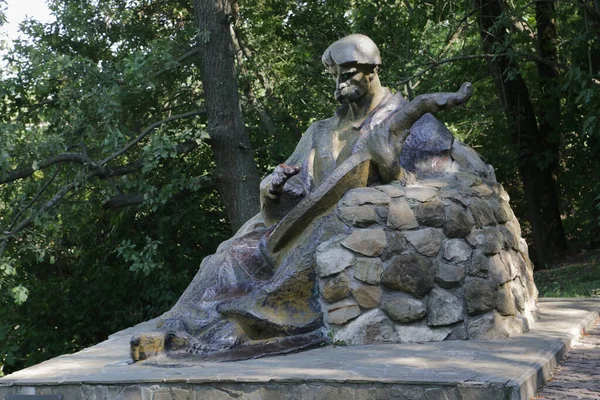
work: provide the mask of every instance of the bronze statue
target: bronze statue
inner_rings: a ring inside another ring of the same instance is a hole
[[[163,354],[174,357],[192,354],[201,358],[231,360],[292,351],[327,341],[315,277],[315,252],[319,244],[346,229],[337,219],[328,214],[345,192],[354,187],[407,179],[411,176],[433,176],[446,168],[452,161],[448,155],[454,143],[450,133],[430,113],[464,103],[471,96],[471,86],[467,82],[457,93],[439,93],[420,96],[409,102],[381,85],[378,75],[381,59],[376,45],[366,35],[354,34],[333,43],[323,54],[322,61],[336,82],[335,97],[341,104],[334,116],[311,125],[288,160],[276,168],[260,185],[261,213],[250,220],[229,240],[221,244],[215,254],[204,259],[196,276],[175,306],[161,317],[156,331],[134,337],[131,342],[132,358],[136,361]],[[493,173],[478,157],[467,157],[470,169],[483,176]]]

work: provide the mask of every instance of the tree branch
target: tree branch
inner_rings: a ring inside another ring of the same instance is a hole
[[[114,167],[96,168],[89,172],[86,176],[64,186],[47,202],[32,215],[22,221],[15,227],[14,226],[20,215],[33,204],[38,201],[41,196],[55,176],[48,182],[44,186],[30,203],[14,219],[8,231],[3,232],[0,241],[0,258],[9,243],[18,233],[31,225],[36,215],[42,214],[57,205],[67,194],[81,183],[93,177],[103,179],[130,174],[140,171],[143,167],[143,159],[139,159],[131,163],[125,165]],[[198,142],[190,140],[177,145],[177,154],[184,154],[189,152],[198,147]],[[212,188],[216,184],[212,177],[200,177],[199,179],[203,188],[209,188],[209,183]]]
[[[4,237],[2,243],[0,247],[0,259],[2,256],[3,252],[11,239],[17,234],[32,224],[35,216],[47,211],[53,207],[61,201],[72,189],[76,187],[76,184],[73,182],[64,186],[56,193],[54,197],[47,202],[41,207],[38,210],[35,214],[27,218],[20,223],[15,227],[9,231],[4,233]]]
[[[41,170],[56,164],[68,162],[72,162],[86,165],[95,166],[94,162],[84,154],[76,153],[63,153],[50,158],[39,163],[36,169],[32,167],[34,166],[26,167],[9,172],[4,178],[0,178],[0,184],[9,183],[16,180],[26,178],[32,175],[37,169]]]
[[[52,104],[58,102],[58,100],[56,99],[49,99],[51,100],[46,100],[29,106],[29,109],[25,112],[19,115],[15,120],[15,122],[19,122],[24,118],[32,113],[38,109],[39,109],[46,105]]]
[[[145,194],[141,193],[133,194],[129,194],[119,193],[103,203],[102,206],[105,209],[115,209],[142,204],[145,199]],[[195,178],[190,184],[192,185],[196,185],[203,190],[211,190],[216,188],[216,179],[210,175]],[[192,193],[192,189],[186,188],[173,195],[175,199],[184,197]]]
[[[183,62],[197,54],[200,50],[196,47],[195,47],[185,53],[176,60],[175,61],[176,64],[182,64]],[[153,77],[155,78],[170,70],[172,68],[165,68],[155,73]]]
[[[199,115],[204,114],[206,111],[203,109],[193,111],[181,114],[174,115],[152,124],[148,127],[142,132],[133,140],[121,149],[112,154],[104,159],[97,164],[100,166],[102,166],[125,153],[155,129],[160,126],[164,124],[175,120],[188,118]]]
[[[105,169],[101,168],[107,163],[120,156],[129,150],[155,129],[161,125],[175,120],[188,118],[199,115],[204,114],[205,110],[201,109],[185,113],[174,115],[152,124],[148,127],[133,140],[124,147],[98,163],[96,163],[85,154],[77,153],[63,153],[49,158],[43,161],[35,169],[33,166],[25,167],[11,171],[4,177],[0,179],[0,184],[10,183],[16,180],[26,178],[32,175],[37,169],[41,170],[56,164],[69,162],[78,163],[90,167],[99,171],[99,175],[106,174]]]
[[[101,179],[104,179],[112,177],[120,176],[141,171],[144,164],[144,160],[140,158],[140,159],[124,165],[112,167],[104,167],[102,174],[97,176]],[[180,143],[176,146],[176,151],[177,155],[185,154],[197,148],[199,145],[195,140],[189,140],[184,142]]]
[[[401,85],[420,77],[427,72],[439,66],[440,65],[459,61],[475,59],[483,59],[501,56],[511,56],[506,53],[499,53],[497,54],[480,54],[460,56],[441,60],[435,60],[427,64],[420,64],[426,66],[424,69],[409,77],[398,82],[398,85]],[[533,54],[522,52],[513,52],[512,54],[518,55],[526,60],[541,63],[562,69],[562,70],[566,70],[570,68],[568,65],[554,62],[543,58]]]
[[[465,60],[484,58],[489,57],[494,55],[484,54],[478,54],[476,55],[472,55],[460,56],[447,59],[439,60],[434,61],[426,65],[427,67],[415,74],[408,78],[404,79],[397,84],[401,85],[413,80],[421,76],[430,70],[435,68],[440,65],[453,62]]]
[[[143,203],[145,195],[143,194],[133,194],[129,195],[121,193],[114,196],[102,204],[102,208],[107,209],[116,209],[129,206],[136,205]]]
[[[29,203],[17,213],[8,229],[10,232],[16,223],[23,213],[36,203],[41,197],[41,196],[50,185],[54,181],[58,174],[60,170],[60,164],[54,173],[51,177],[43,186]]]
[[[258,114],[260,120],[267,132],[274,134],[276,130],[275,124],[255,95],[250,82],[246,81],[243,86],[244,93],[249,103],[254,107]],[[236,55],[237,62],[243,75],[248,75],[248,72],[244,65],[242,54],[249,59],[252,57],[251,53],[248,49],[244,47],[239,39],[239,35],[232,24],[230,27],[230,32]]]

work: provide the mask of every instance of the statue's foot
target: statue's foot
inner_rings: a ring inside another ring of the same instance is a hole
[[[145,333],[133,336],[130,341],[130,356],[134,362],[141,361],[165,353],[165,332],[152,332],[150,333]]]
[[[190,358],[196,360],[231,361],[255,358],[267,355],[283,354],[311,347],[327,341],[324,331],[320,329],[307,333],[285,336],[280,336],[263,339],[250,339],[237,322],[226,320],[222,320],[214,324],[201,335],[193,337],[184,331],[174,332],[154,332],[134,336],[131,340],[131,358],[135,361],[141,361],[153,358],[159,360],[164,358],[169,359],[183,359]],[[156,361],[162,364],[164,361]]]
[[[234,361],[258,358],[269,355],[285,354],[313,347],[321,344],[327,342],[327,337],[323,330],[318,330],[308,333],[289,336],[276,337],[260,340],[249,340],[236,347],[225,350],[197,355],[194,358],[201,360],[214,361]]]
[[[236,323],[226,320],[218,320],[206,326],[201,334],[192,336],[178,320],[166,320],[159,331],[134,335],[130,341],[131,357],[135,362],[162,355],[173,357],[181,357],[189,354],[200,355],[227,350],[238,346],[248,340],[242,329]]]

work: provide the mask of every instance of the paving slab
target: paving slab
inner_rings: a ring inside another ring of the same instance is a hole
[[[135,332],[148,331],[154,326],[154,321],[149,321],[111,335],[108,340],[74,354],[61,356],[12,374],[0,379],[0,400],[11,394],[62,394],[64,400],[87,399],[141,400],[218,399],[385,399],[394,398],[410,400],[451,399],[529,399],[550,376],[560,361],[579,338],[583,329],[589,328],[600,315],[600,299],[540,299],[540,319],[529,333],[504,340],[478,340],[355,346],[322,347],[298,353],[236,362],[209,362],[193,363],[185,361],[160,366],[149,362],[129,364],[129,339]]]
[[[554,400],[587,399],[591,399],[600,400],[600,320],[597,320],[595,324],[592,328],[586,330],[586,332],[553,373],[551,378],[536,395],[535,399]]]

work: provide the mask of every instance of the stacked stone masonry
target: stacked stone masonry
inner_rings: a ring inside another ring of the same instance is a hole
[[[509,205],[509,197],[500,184],[484,180],[474,174],[459,172],[443,178],[423,180],[414,185],[403,186],[398,183],[351,190],[340,201],[335,212],[338,218],[349,227],[350,234],[338,235],[320,245],[316,255],[321,303],[326,326],[335,342],[356,345],[393,342],[420,342],[449,340],[506,338],[526,332],[537,317],[537,290],[533,281],[532,266],[525,241],[521,237],[520,227]]]

